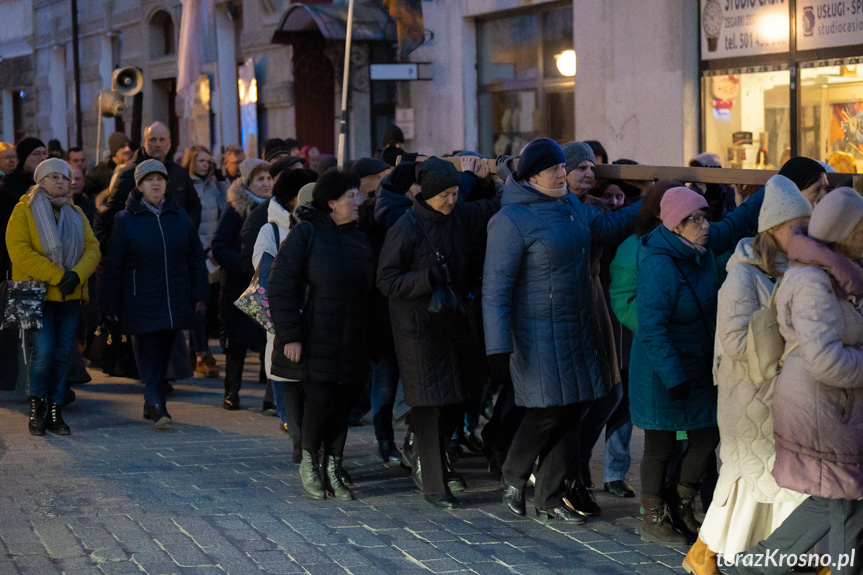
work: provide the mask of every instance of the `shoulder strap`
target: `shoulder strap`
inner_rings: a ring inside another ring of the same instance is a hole
[[[408,213],[414,225],[419,228],[423,236],[431,248],[435,252],[435,256],[437,263],[441,264],[445,263],[446,259],[443,255],[437,248],[429,236],[428,232],[422,224],[416,217],[412,209],[408,211]]]
[[[696,292],[686,276],[675,259],[671,258],[672,261],[679,272],[687,287],[690,291],[693,297],[703,324],[709,336],[712,332],[710,327],[700,301]]]
[[[277,252],[281,242],[280,237],[280,233],[278,225],[274,222],[270,222],[271,225],[273,230],[275,242]]]

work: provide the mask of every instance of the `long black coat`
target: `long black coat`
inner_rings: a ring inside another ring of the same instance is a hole
[[[266,344],[266,332],[260,325],[236,308],[234,303],[249,285],[254,273],[251,257],[243,257],[242,252],[241,231],[248,216],[258,204],[245,192],[241,180],[237,180],[230,187],[227,194],[228,203],[222,214],[211,245],[213,257],[220,266],[220,289],[219,304],[221,323],[221,344],[228,349],[231,345],[250,346],[262,346]]]
[[[209,298],[209,287],[203,250],[196,228],[187,214],[173,199],[168,198],[161,214],[157,216],[133,196],[129,196],[126,210],[117,214],[102,275],[101,300],[103,315],[119,315],[124,333],[137,334],[172,329],[187,329],[192,327],[193,307],[196,302],[207,302]]]
[[[377,275],[377,286],[388,299],[396,351],[406,401],[410,406],[423,407],[441,406],[463,403],[467,398],[464,373],[469,363],[485,362],[481,341],[454,343],[453,336],[466,334],[467,324],[461,323],[452,328],[463,332],[456,334],[451,329],[441,330],[435,324],[435,320],[427,310],[434,290],[429,278],[429,270],[435,261],[434,247],[445,256],[455,290],[467,301],[472,297],[472,279],[478,272],[472,269],[474,259],[470,257],[470,246],[484,237],[487,222],[499,207],[499,195],[492,199],[458,203],[449,216],[436,212],[420,201],[415,201],[411,212],[416,219],[416,224],[410,213],[403,215],[387,233],[381,253]],[[418,224],[424,226],[435,247],[427,241]]]
[[[0,181],[0,241],[0,277],[0,281],[5,280],[7,271],[11,265],[5,241],[6,228],[13,211],[22,196],[34,185],[33,176],[17,167]]]
[[[361,385],[367,381],[369,364],[367,336],[370,295],[374,284],[374,269],[372,249],[368,237],[357,228],[355,223],[336,225],[329,215],[321,213],[311,206],[301,205],[295,213],[299,220],[283,242],[272,265],[268,280],[269,304],[276,333],[272,357],[272,373],[280,377],[307,382],[324,382]],[[302,345],[300,362],[288,361],[283,352],[284,344],[299,341]],[[301,314],[308,284],[311,294]]]

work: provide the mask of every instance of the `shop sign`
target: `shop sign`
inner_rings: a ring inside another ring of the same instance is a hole
[[[851,45],[863,43],[863,0],[845,0],[825,2],[817,2],[810,0],[798,0],[796,9],[797,33],[797,50],[806,50]]]
[[[707,60],[787,52],[789,48],[789,0],[700,0],[701,47],[701,58]],[[863,0],[846,0],[846,2],[854,2]]]

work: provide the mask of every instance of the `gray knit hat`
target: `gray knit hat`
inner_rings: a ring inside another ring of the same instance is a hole
[[[34,172],[34,180],[37,184],[46,176],[52,173],[58,173],[69,178],[71,177],[71,168],[69,164],[63,160],[56,158],[50,158],[39,163]]]
[[[826,243],[841,242],[849,237],[863,217],[863,198],[854,189],[847,187],[840,187],[827,194],[813,209],[808,230],[811,237]]]
[[[250,184],[249,180],[254,170],[261,166],[269,167],[270,163],[264,160],[253,158],[246,158],[240,165],[240,171],[242,180],[244,187],[248,187]]]
[[[167,170],[162,162],[154,159],[147,159],[137,165],[134,172],[134,176],[136,187],[148,174],[156,172],[162,174],[167,181],[168,175]]]
[[[583,161],[589,161],[596,165],[596,158],[594,153],[590,146],[584,142],[569,142],[561,146],[566,158],[566,173],[568,174],[579,166]]]
[[[448,161],[432,156],[417,165],[416,172],[417,180],[421,187],[421,195],[424,200],[428,200],[448,189],[458,185],[459,181],[459,176],[454,164]]]
[[[809,202],[798,189],[794,182],[784,176],[778,174],[771,177],[766,184],[763,203],[759,212],[758,225],[758,232],[760,233],[798,217],[811,216],[812,212]]]

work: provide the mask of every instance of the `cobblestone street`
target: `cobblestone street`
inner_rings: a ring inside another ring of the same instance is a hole
[[[559,522],[514,519],[502,508],[500,485],[489,477],[482,457],[463,457],[457,465],[470,486],[461,496],[465,508],[452,512],[439,511],[423,501],[406,472],[397,466],[385,467],[376,454],[372,425],[350,428],[345,463],[356,484],[356,502],[310,502],[302,494],[287,435],[279,430],[277,419],[259,414],[264,386],[250,381],[258,368],[250,353],[239,413],[221,410],[221,380],[193,379],[178,382],[168,404],[175,422],[168,431],[158,432],[142,416],[142,388],[136,381],[107,377],[93,370],[94,382],[74,388],[79,398],[64,412],[73,435],[32,437],[27,432],[24,392],[0,391],[0,574],[245,574],[430,573],[519,574],[681,574],[682,553],[640,541],[637,499],[618,499],[596,490],[603,515],[580,527]],[[636,431],[630,477],[636,487],[643,436]],[[601,452],[593,460],[594,478],[601,478]]]

